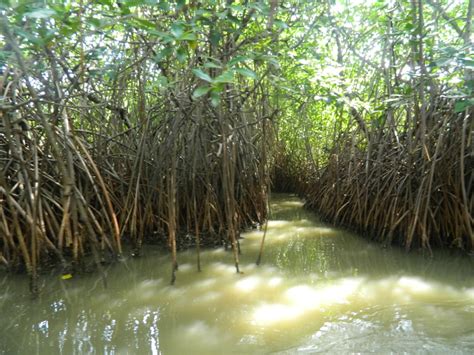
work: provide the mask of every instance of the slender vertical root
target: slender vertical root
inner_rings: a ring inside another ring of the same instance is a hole
[[[197,263],[197,271],[200,272],[201,272],[201,267],[200,248],[200,243],[199,228],[197,222],[198,221],[195,221],[196,227],[195,226],[196,240],[196,245]]]
[[[241,273],[239,266],[239,258],[237,242],[235,236],[235,231],[231,230],[230,232],[231,238],[231,242],[234,259],[235,263],[236,273]]]
[[[257,266],[260,265],[263,253],[264,248],[264,244],[267,232],[268,224],[268,218],[265,223],[264,232],[261,242],[260,247],[259,254],[256,263]]]
[[[178,265],[176,260],[176,256],[174,252],[174,255],[171,267],[172,271],[171,272],[171,277],[170,284],[173,285],[175,284],[176,278],[176,272],[178,269]]]

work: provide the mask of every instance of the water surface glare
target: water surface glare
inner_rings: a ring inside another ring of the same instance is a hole
[[[90,353],[123,354],[267,354],[376,352],[381,353],[399,352],[474,353],[474,263],[472,258],[457,256],[448,251],[436,251],[433,259],[416,251],[408,254],[398,249],[385,249],[362,238],[323,223],[310,212],[304,210],[296,197],[288,195],[274,195],[272,201],[264,256],[261,266],[254,266],[263,231],[252,231],[242,236],[241,274],[236,274],[231,253],[221,249],[206,251],[201,254],[203,272],[196,271],[194,250],[178,253],[179,267],[176,286],[169,286],[170,256],[152,247],[147,249],[141,258],[131,259],[107,268],[108,288],[104,289],[98,274],[78,275],[67,281],[53,275],[45,280],[40,300],[30,300],[26,277],[4,279],[0,270],[0,354],[79,354]]]

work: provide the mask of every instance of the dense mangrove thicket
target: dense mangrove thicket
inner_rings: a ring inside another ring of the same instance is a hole
[[[1,23],[3,36],[2,97],[0,199],[0,260],[11,269],[25,268],[32,277],[32,287],[35,292],[38,267],[47,262],[60,262],[66,271],[79,266],[85,255],[93,255],[99,267],[101,262],[120,256],[123,240],[130,241],[138,254],[144,240],[155,243],[167,243],[172,253],[173,275],[177,267],[176,250],[181,246],[200,245],[231,244],[238,271],[238,237],[242,228],[260,224],[265,220],[268,181],[267,162],[271,145],[274,110],[268,100],[268,74],[276,63],[269,54],[259,48],[276,36],[277,32],[265,32],[267,21],[261,4],[233,5],[212,1],[205,7],[183,3],[114,2],[68,3],[51,1],[48,5],[31,3],[3,8]]]
[[[306,205],[317,210],[329,220],[370,234],[376,239],[387,244],[395,242],[409,248],[440,246],[457,247],[469,251],[474,250],[474,153],[473,136],[474,128],[472,91],[474,87],[473,75],[472,32],[473,1],[381,1],[348,6],[326,6],[327,26],[324,31],[313,33],[319,59],[300,60],[306,70],[293,73],[294,82],[305,82],[304,95],[298,96],[298,103],[290,109],[291,113],[280,121],[282,148],[277,156],[278,163],[274,170],[276,187],[283,190],[298,190],[306,199]],[[295,54],[304,56],[305,48]]]
[[[239,231],[265,222],[270,178],[275,190],[297,191],[305,197],[308,205],[336,223],[372,233],[375,238],[388,244],[395,241],[408,247],[455,246],[469,251],[474,248],[473,219],[474,187],[472,18],[474,1],[306,1],[290,0],[252,1],[242,0],[174,1],[132,0],[11,2],[1,5],[0,216],[0,262],[13,271],[25,269],[30,274],[32,290],[36,293],[39,267],[56,262],[66,271],[80,266],[86,256],[91,255],[100,270],[101,263],[121,256],[124,241],[132,245],[137,255],[145,242],[168,244],[172,257],[172,283],[177,267],[177,248],[196,245],[198,269],[200,246],[229,244],[239,272]]]

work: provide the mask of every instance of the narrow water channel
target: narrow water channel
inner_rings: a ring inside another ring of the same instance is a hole
[[[474,353],[474,264],[472,258],[452,255],[449,251],[435,252],[434,259],[415,251],[408,254],[398,249],[385,249],[362,238],[322,223],[310,212],[303,209],[301,201],[291,195],[275,195],[273,199],[263,262],[259,267],[254,265],[263,231],[246,232],[242,241],[241,276],[235,273],[231,253],[221,249],[202,252],[202,273],[196,273],[194,250],[178,254],[180,265],[176,286],[169,286],[169,256],[155,249],[148,249],[141,258],[131,259],[107,269],[108,289],[104,288],[97,274],[76,276],[69,280],[62,280],[57,276],[46,279],[40,300],[30,300],[25,278],[7,279],[0,272],[0,354],[101,354],[268,354],[373,352],[380,353],[401,352]]]

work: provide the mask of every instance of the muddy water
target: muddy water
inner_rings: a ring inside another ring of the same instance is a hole
[[[194,251],[179,253],[180,267],[176,286],[169,286],[169,256],[151,248],[140,259],[131,259],[107,269],[108,286],[106,290],[96,274],[76,276],[67,281],[53,275],[46,280],[39,300],[31,301],[24,278],[5,281],[0,273],[0,354],[83,354],[88,353],[127,354],[268,354],[373,352],[474,353],[474,264],[472,259],[453,255],[448,252],[436,252],[434,259],[417,252],[407,254],[397,249],[385,249],[362,238],[321,223],[313,214],[305,211],[297,198],[287,195],[276,195],[273,200],[263,264],[256,268],[255,263],[262,232],[256,231],[245,234],[242,244],[241,268],[244,274],[235,274],[231,253],[220,249],[202,253],[203,272],[196,272]]]

